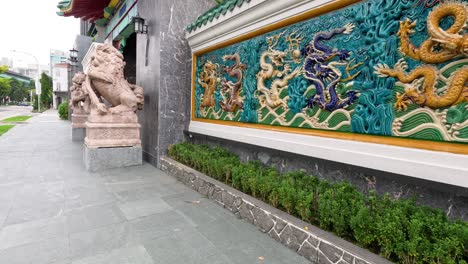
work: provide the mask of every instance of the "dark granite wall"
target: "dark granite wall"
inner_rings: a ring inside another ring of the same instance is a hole
[[[191,63],[191,51],[185,38],[185,27],[215,4],[215,0],[139,0],[138,5],[139,15],[147,21],[149,30],[148,35],[139,35],[137,41],[137,83],[145,88],[145,110],[139,114],[142,127],[142,139],[145,159],[154,165],[159,167],[159,156],[165,154],[169,144],[183,140],[183,132],[188,126],[190,118]]]
[[[144,88],[144,94],[145,103],[143,111],[139,111],[139,117],[141,126],[142,140],[144,154],[144,158],[153,164],[156,164],[158,155],[157,147],[158,145],[158,129],[159,107],[160,67],[160,24],[159,17],[161,0],[140,0],[138,3],[138,11],[140,16],[145,19],[148,26],[148,35],[140,34],[137,35],[137,68],[136,72],[137,78],[137,84]]]
[[[370,190],[376,190],[379,194],[389,193],[394,199],[403,198],[410,198],[415,197],[418,203],[442,209],[451,217],[468,220],[468,188],[459,187],[433,182],[411,177],[340,163],[266,148],[231,141],[223,140],[203,135],[191,134],[187,139],[195,143],[213,145],[218,145],[229,149],[240,156],[242,160],[246,161],[253,160],[259,160],[267,166],[273,166],[283,172],[293,170],[304,170],[313,175],[333,182],[340,181],[350,182],[363,192],[366,193]]]
[[[75,72],[82,71],[83,71],[82,62],[83,59],[90,47],[93,41],[93,38],[86,36],[81,35],[77,35],[73,46],[77,51],[78,49],[78,54],[77,61],[78,61],[77,65],[74,69]]]

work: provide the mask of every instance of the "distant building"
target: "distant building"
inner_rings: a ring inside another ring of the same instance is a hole
[[[68,74],[70,66],[68,63],[58,63],[53,65],[52,69],[53,91],[53,108],[56,109],[62,102],[67,101],[68,95]]]
[[[59,50],[50,50],[50,63],[49,61],[50,68],[50,72],[52,73],[54,65],[61,63],[67,63],[68,61],[68,52],[63,51]]]
[[[0,60],[0,65],[5,65],[9,67],[10,69],[13,65],[13,61],[9,58],[6,57],[2,57]]]
[[[28,64],[27,66],[13,67],[10,68],[11,71],[24,75],[30,78],[35,79],[37,75],[38,70],[37,68],[37,64]],[[49,65],[39,65],[39,74],[40,76],[43,72],[44,73],[50,76],[50,69]]]
[[[3,73],[0,73],[0,77],[3,78],[15,79],[22,82],[26,83],[30,83],[33,79],[29,77],[13,71],[9,70]]]

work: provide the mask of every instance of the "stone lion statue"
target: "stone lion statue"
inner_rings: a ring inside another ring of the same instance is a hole
[[[85,115],[90,113],[90,104],[89,97],[87,92],[82,86],[86,79],[86,75],[82,72],[77,72],[79,73],[76,73],[72,80],[72,85],[70,89],[71,91],[71,95],[70,106],[73,110],[74,115],[75,114],[81,114],[81,115],[85,114]]]
[[[143,108],[144,101],[143,92],[143,88],[137,85],[128,83],[124,76],[124,68],[125,64],[123,56],[117,49],[110,45],[106,44],[97,46],[95,54],[91,59],[90,63],[84,84],[85,89],[91,102],[91,114],[97,114],[101,115],[110,114],[118,114],[133,113]]]

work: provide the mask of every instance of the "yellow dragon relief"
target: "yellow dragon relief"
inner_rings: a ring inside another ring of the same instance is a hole
[[[201,107],[211,107],[215,106],[215,101],[213,95],[219,84],[221,80],[218,76],[218,66],[210,61],[208,61],[203,65],[203,70],[200,74],[198,81],[199,85],[204,89],[203,99],[202,100]]]
[[[400,22],[400,29],[398,33],[401,43],[401,50],[407,57],[427,63],[442,63],[458,57],[466,57],[468,54],[468,34],[461,35],[468,20],[468,5],[458,2],[447,2],[440,5],[430,12],[428,16],[427,29],[430,37],[417,48],[410,43],[409,37],[417,23],[408,20]],[[465,66],[454,72],[448,80],[448,85],[444,94],[438,95],[436,86],[439,74],[438,68],[427,65],[420,66],[409,73],[405,72],[408,68],[405,59],[400,59],[393,69],[389,68],[387,65],[381,64],[375,66],[375,73],[380,77],[392,77],[397,79],[404,84],[408,84],[403,94],[397,93],[397,97],[394,106],[398,111],[406,110],[408,105],[412,103],[422,106],[426,106],[435,109],[452,106],[468,100],[468,88],[466,84],[468,80],[468,67]],[[441,29],[439,25],[442,19],[451,15],[454,19],[454,23],[446,30]],[[435,50],[436,46],[440,50]]]
[[[415,60],[433,64],[442,63],[454,58],[468,55],[468,35],[463,33],[467,26],[468,10],[468,4],[460,2],[447,2],[441,4],[430,12],[427,18],[427,29],[429,36],[418,48],[411,43],[410,37],[414,32],[417,21],[412,22],[409,18],[404,21],[400,21],[400,27],[397,35],[400,39],[400,51],[405,55]],[[453,17],[454,21],[452,25],[444,31],[440,26],[441,21],[447,17]]]
[[[298,67],[292,72],[289,64],[285,64],[284,61],[288,53],[273,49],[284,32],[268,38],[269,49],[263,52],[260,58],[260,65],[261,69],[257,75],[257,91],[261,93],[258,97],[262,107],[266,105],[272,108],[275,108],[281,105],[284,109],[288,108],[286,101],[280,98],[280,94],[281,90],[287,87],[289,81],[301,73],[300,67]],[[275,78],[269,88],[265,85],[266,80]],[[275,68],[283,67],[282,71]],[[266,62],[268,58],[271,62]]]
[[[435,86],[437,83],[439,73],[437,68],[427,65],[421,66],[409,73],[406,73],[407,65],[404,59],[400,59],[396,65],[395,69],[391,69],[387,66],[382,64],[375,67],[376,73],[379,77],[392,77],[396,78],[401,82],[407,84],[412,84],[405,88],[405,92],[402,94],[397,93],[397,99],[394,106],[398,111],[406,110],[409,104],[412,103],[422,106],[426,106],[433,109],[443,108],[459,104],[464,101],[468,101],[468,86],[466,86],[468,79],[468,67],[466,66],[456,71],[449,79],[449,85],[444,94],[438,96]],[[424,78],[420,89],[418,89],[419,85],[416,81]]]

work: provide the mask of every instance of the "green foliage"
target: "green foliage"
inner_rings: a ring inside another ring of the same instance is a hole
[[[64,120],[68,120],[68,101],[65,101],[61,103],[58,108],[58,111],[60,119]]]
[[[42,72],[40,81],[41,85],[41,93],[40,98],[41,104],[41,110],[43,109],[42,108],[47,109],[51,108],[53,98],[52,85],[52,80],[47,74],[43,73]]]
[[[16,103],[25,101],[29,97],[31,88],[32,89],[34,89],[34,82],[31,86],[31,83],[26,83],[13,78],[12,78],[10,82],[11,87],[9,93],[10,100]]]
[[[33,98],[33,109],[34,111],[38,111],[38,101],[39,103],[38,95],[34,95]],[[41,102],[41,111],[42,111],[46,110],[42,104]]]
[[[4,73],[4,72],[8,71],[8,66],[6,65],[0,65],[0,73]]]
[[[11,80],[8,78],[0,78],[0,103],[2,103],[2,99],[9,95],[11,86],[10,83]]]
[[[186,143],[180,143],[169,147],[169,156],[195,169],[287,212],[307,222],[320,226],[398,263],[466,263],[468,256],[466,248],[468,244],[468,222],[449,220],[442,211],[417,205],[414,200],[393,200],[389,195],[379,196],[374,192],[364,195],[351,185],[343,182],[331,183],[306,174],[303,170],[281,174],[272,168],[266,167],[257,161],[241,162],[237,156],[222,148]]]
[[[16,116],[8,118],[2,120],[2,122],[10,122],[8,123],[22,122],[26,121],[32,117],[33,116]]]
[[[8,131],[15,126],[13,125],[0,125],[0,136],[2,135]]]
[[[318,212],[320,219],[320,227],[330,230],[334,230],[339,236],[345,236],[351,233],[351,224],[350,220],[364,205],[364,195],[358,192],[354,187],[347,183],[337,183],[328,188],[322,193],[320,195],[318,207]]]

